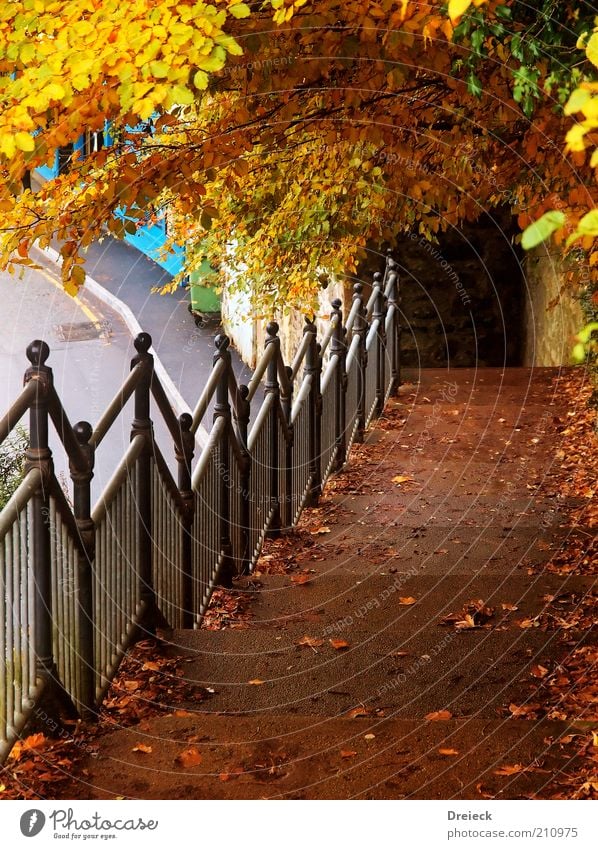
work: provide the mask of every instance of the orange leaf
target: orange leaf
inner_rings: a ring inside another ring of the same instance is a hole
[[[305,584],[310,581],[311,577],[309,574],[302,573],[304,574],[294,575],[291,578],[291,582],[295,584]]]
[[[259,679],[255,678],[257,679],[252,679],[249,681],[248,682],[249,685],[261,685],[265,683],[263,680]]]
[[[303,646],[313,648],[318,647],[323,645],[324,641],[323,639],[308,636],[304,636],[295,644],[298,646]]]
[[[357,751],[347,750],[341,750],[340,754],[342,758],[351,758],[357,755]]]
[[[330,528],[326,526],[323,526],[309,532],[313,535],[326,534],[331,533],[331,532]]]
[[[134,752],[138,752],[146,754],[152,753],[152,747],[142,743],[138,743],[132,750]]]
[[[548,669],[540,664],[536,664],[538,665],[533,666],[530,671],[532,676],[537,678],[541,678],[545,677],[548,673]]]
[[[459,751],[453,748],[439,748],[438,753],[443,756],[455,756],[459,754]]]
[[[329,641],[332,647],[337,650],[342,650],[348,648],[351,644],[345,640],[341,639],[330,639]]]
[[[494,771],[494,775],[504,776],[508,776],[516,774],[525,771],[525,767],[519,763],[514,765],[505,765]]]
[[[452,719],[452,713],[447,710],[440,710],[438,711],[432,712],[426,715],[424,719],[431,721],[444,721]]]
[[[348,716],[352,718],[366,717],[371,714],[371,709],[360,706],[349,711]]]
[[[399,604],[402,605],[410,605],[415,604],[417,600],[413,597],[400,597],[399,600]]]
[[[406,475],[397,475],[391,479],[391,482],[398,484],[401,484],[405,482],[413,482],[414,478],[410,476]]]
[[[190,768],[196,766],[202,762],[202,756],[196,746],[192,746],[179,753],[175,758],[175,763],[185,768]]]

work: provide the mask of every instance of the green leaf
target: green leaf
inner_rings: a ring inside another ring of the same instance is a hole
[[[539,219],[527,227],[522,236],[521,244],[524,250],[529,250],[539,245],[547,239],[557,230],[565,224],[565,216],[562,211],[553,210],[546,213]]]
[[[482,83],[473,71],[471,71],[467,79],[467,83],[468,89],[471,94],[476,97],[480,97],[483,90]]]

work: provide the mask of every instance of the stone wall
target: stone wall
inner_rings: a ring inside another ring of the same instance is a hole
[[[520,360],[522,317],[522,273],[518,252],[512,242],[513,227],[510,216],[502,213],[496,217],[483,216],[477,223],[440,235],[438,243],[432,243],[415,234],[401,238],[393,253],[399,264],[402,321],[404,329],[402,350],[404,364],[417,367],[462,366],[492,366],[517,365]],[[361,272],[367,281],[379,264],[376,257]]]
[[[554,366],[570,363],[574,336],[585,323],[580,303],[572,290],[572,285],[583,283],[583,269],[573,260],[564,261],[553,245],[539,247],[529,253],[525,262],[525,291],[523,364],[530,366]]]

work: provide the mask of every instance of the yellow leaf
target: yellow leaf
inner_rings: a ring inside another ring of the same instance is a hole
[[[250,8],[244,3],[238,3],[228,8],[228,12],[234,17],[238,19],[245,18],[250,15]]]
[[[598,32],[595,32],[590,39],[587,44],[586,49],[586,55],[589,60],[598,68]]]
[[[453,22],[464,14],[470,6],[473,0],[449,0],[448,7],[448,13],[452,23]]]
[[[263,680],[259,679],[255,678],[257,679],[252,679],[247,683],[250,685],[255,685],[255,686],[264,684],[265,683]]]

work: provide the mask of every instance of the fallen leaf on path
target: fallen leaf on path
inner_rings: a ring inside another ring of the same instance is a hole
[[[455,756],[459,754],[459,751],[453,748],[439,748],[438,753],[443,756]]]
[[[506,765],[494,771],[494,775],[505,776],[509,776],[523,772],[526,768],[521,764],[515,764],[513,765]]]
[[[304,636],[296,643],[297,646],[302,647],[306,647],[315,648],[323,645],[324,640],[316,637]]]
[[[399,604],[401,605],[408,606],[416,603],[417,599],[413,597],[400,597],[399,600]]]
[[[361,706],[348,711],[348,717],[355,718],[366,717],[370,715],[372,711],[368,708]]]
[[[134,752],[138,752],[146,754],[150,754],[153,750],[152,747],[142,743],[138,743],[132,750]]]
[[[330,527],[324,526],[311,531],[310,533],[313,535],[326,534],[331,533]]]
[[[508,611],[516,611],[519,609],[516,605],[509,603],[502,603],[501,606],[503,610]]]
[[[425,719],[431,721],[446,721],[452,719],[452,713],[447,710],[438,710],[430,713],[425,716]]]
[[[368,741],[375,739],[375,735],[373,733],[369,733],[365,735],[364,734],[364,739]]]
[[[255,678],[257,679],[252,679],[248,681],[248,684],[251,685],[261,685],[265,683],[263,680],[259,679]]]
[[[342,758],[351,758],[357,755],[357,751],[347,750],[341,750],[340,754]]]
[[[342,650],[350,647],[350,643],[345,640],[341,639],[330,639],[329,642],[332,647],[337,650]]]
[[[414,478],[410,476],[404,475],[397,475],[391,479],[391,482],[398,484],[401,484],[407,482],[414,482]]]
[[[540,708],[540,705],[536,703],[532,703],[528,705],[523,705],[519,706],[513,703],[509,704],[509,710],[513,717],[534,717],[536,713]]]
[[[178,754],[175,758],[175,763],[185,768],[190,768],[201,763],[202,759],[202,756],[197,747],[191,746]]]
[[[530,672],[533,677],[540,678],[544,678],[548,673],[548,669],[540,664],[537,664],[531,668]]]
[[[295,584],[302,585],[307,583],[311,580],[311,576],[308,574],[300,574],[291,576],[291,582]]]

